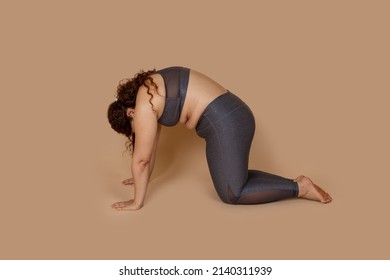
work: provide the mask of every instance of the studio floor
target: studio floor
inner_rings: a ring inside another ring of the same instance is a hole
[[[302,1],[270,3],[261,1],[188,1],[128,1],[97,3],[91,1],[54,3],[46,1],[1,4],[0,19],[2,30],[0,104],[1,139],[0,259],[390,259],[388,215],[390,188],[387,176],[390,156],[388,123],[390,46],[388,4],[382,1],[328,1],[321,3]],[[135,212],[116,212],[109,207],[114,202],[131,198],[131,189],[120,184],[123,179],[130,177],[131,156],[125,152],[125,139],[111,130],[106,117],[107,106],[113,101],[117,84],[121,79],[131,77],[141,69],[161,68],[174,65],[183,65],[207,74],[243,99],[253,110],[257,124],[249,167],[292,178],[304,173],[333,196],[333,202],[327,205],[300,199],[291,199],[263,205],[235,206],[222,203],[214,190],[207,166],[204,141],[184,126],[163,129],[158,149],[155,172],[150,183],[144,208]]]

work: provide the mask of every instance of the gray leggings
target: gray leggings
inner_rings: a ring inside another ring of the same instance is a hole
[[[240,99],[230,92],[228,92],[220,96],[210,103],[199,120],[196,129],[197,134],[206,140],[206,153],[208,165],[215,188],[222,201],[229,204],[257,204],[266,203],[288,198],[296,197],[298,194],[298,187],[297,183],[290,179],[288,179],[261,171],[253,170],[248,170],[249,153],[255,129],[255,121],[252,113],[249,107]]]

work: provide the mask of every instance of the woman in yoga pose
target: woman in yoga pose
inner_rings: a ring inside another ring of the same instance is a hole
[[[126,185],[134,185],[134,199],[115,203],[111,207],[116,210],[139,210],[143,205],[149,180],[153,169],[161,125],[166,126],[172,126],[178,123],[184,124],[189,129],[196,129],[196,133],[206,141],[206,156],[213,183],[218,194],[222,201],[229,204],[259,204],[297,197],[327,203],[332,200],[331,196],[315,184],[308,178],[302,175],[293,180],[256,170],[248,170],[249,152],[255,129],[255,121],[252,113],[248,106],[235,95],[210,78],[195,70],[183,67],[169,67],[158,71],[154,70],[145,72],[141,71],[132,78],[119,83],[117,90],[117,99],[108,107],[108,119],[111,126],[115,131],[126,136],[129,140],[128,150],[132,150],[132,178],[122,181]]]

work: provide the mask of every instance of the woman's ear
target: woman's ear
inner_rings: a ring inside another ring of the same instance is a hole
[[[135,117],[134,116],[135,110],[134,108],[128,108],[126,112],[127,116],[131,118]]]

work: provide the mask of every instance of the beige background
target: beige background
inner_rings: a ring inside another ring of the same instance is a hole
[[[388,177],[389,157],[389,76],[390,72],[389,5],[386,1],[178,1],[0,1],[1,53],[1,106],[0,110],[1,134],[0,258],[5,259],[390,259],[388,212],[390,189]],[[216,195],[207,168],[203,140],[181,126],[163,129],[154,179],[151,183],[145,206],[141,211],[119,213],[110,209],[111,202],[131,198],[131,192],[119,183],[130,175],[130,155],[123,154],[125,139],[111,130],[106,119],[107,105],[113,101],[118,81],[143,69],[160,68],[180,64],[196,69],[210,76],[238,95],[251,106],[258,122],[249,166],[288,177],[294,177],[302,173],[312,178],[334,196],[334,203],[327,205],[297,199],[257,206],[232,206],[223,204]]]

